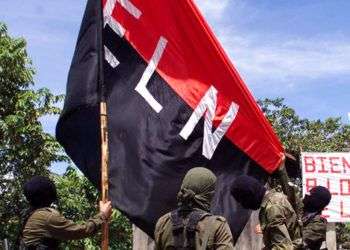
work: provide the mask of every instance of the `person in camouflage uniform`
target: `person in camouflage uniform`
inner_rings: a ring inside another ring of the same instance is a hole
[[[233,196],[244,208],[256,210],[260,209],[259,215],[260,227],[263,234],[263,238],[265,249],[274,250],[288,250],[301,249],[301,233],[297,218],[297,215],[287,198],[284,194],[273,189],[267,190],[262,184],[252,177],[245,175],[237,177],[232,186],[231,191]]]
[[[40,176],[36,176],[29,180],[24,187],[24,194],[31,206],[24,217],[21,234],[20,249],[30,250],[57,249],[59,244],[60,240],[66,240],[81,239],[93,235],[100,227],[104,221],[107,221],[111,214],[112,209],[110,202],[104,203],[100,202],[100,213],[83,224],[76,224],[62,216],[58,211],[50,207],[53,202],[57,200],[57,194],[55,185],[50,179]]]
[[[224,218],[220,216],[215,216],[209,213],[210,208],[210,204],[214,194],[216,181],[215,175],[209,170],[205,168],[192,168],[185,176],[177,197],[178,201],[178,209],[166,214],[159,219],[156,225],[155,234],[155,250],[191,249],[202,250],[208,249],[229,250],[233,249],[233,238],[228,224]]]
[[[303,200],[303,214],[302,218],[303,226],[303,238],[304,246],[306,250],[319,250],[322,244],[326,239],[327,224],[327,220],[321,215],[323,209],[330,203],[331,199],[331,194],[327,188],[320,186],[316,186],[310,190],[310,194],[306,194]]]
[[[306,195],[302,200],[299,188],[291,183],[285,168],[283,167],[275,172],[269,179],[269,184],[280,192],[289,193],[288,199],[296,212],[301,224],[303,240],[303,249],[308,250],[319,250],[326,239],[327,224],[327,220],[321,216],[322,211],[329,203],[331,199],[331,195],[327,188],[318,186],[310,190],[310,195]]]

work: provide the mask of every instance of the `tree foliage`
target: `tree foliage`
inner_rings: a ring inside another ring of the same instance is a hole
[[[62,96],[55,96],[47,89],[32,90],[33,82],[34,70],[26,51],[26,43],[24,39],[20,38],[12,38],[8,35],[6,26],[0,22],[0,135],[0,238],[8,238],[13,239],[17,231],[19,216],[18,216],[25,206],[22,191],[23,183],[29,178],[35,175],[49,175],[48,169],[53,162],[65,161],[67,158],[62,152],[60,146],[53,136],[44,132],[39,119],[44,116],[58,114],[61,110],[55,106],[62,98]]]
[[[97,205],[99,198],[96,188],[84,177],[75,169],[71,167],[68,167],[66,173],[62,176],[56,176],[54,178],[59,196],[58,207],[65,217],[77,222],[82,222],[87,220],[87,219],[96,215],[98,211]],[[110,248],[121,250],[131,249],[132,243],[132,230],[129,221],[118,211],[114,209],[110,223]],[[83,239],[84,240],[66,242],[62,244],[62,249],[86,249],[90,250],[99,249],[100,239],[100,233],[94,237]]]
[[[268,119],[271,123],[284,146],[286,151],[296,156],[300,155],[301,150],[302,151],[328,152],[349,150],[350,144],[350,126],[342,123],[340,118],[328,118],[324,121],[320,120],[301,119],[292,108],[284,104],[284,101],[281,97],[276,99],[265,99],[259,101],[260,106]]]

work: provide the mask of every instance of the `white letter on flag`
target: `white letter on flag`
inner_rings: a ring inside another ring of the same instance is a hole
[[[112,15],[113,12],[116,6],[116,2],[119,2],[122,6],[124,8],[133,16],[137,19],[139,19],[141,15],[141,11],[128,0],[107,0],[103,10],[104,22],[104,27],[108,24],[113,31],[118,35],[121,37],[123,37],[126,31],[124,27],[117,21],[116,21]],[[108,63],[114,68],[119,65],[119,62],[115,56],[111,53],[109,49],[105,46],[105,57]]]
[[[188,138],[203,115],[205,114],[204,124],[204,128],[203,145],[202,153],[207,159],[211,159],[213,155],[216,148],[223,137],[234,120],[238,112],[239,107],[236,103],[232,102],[230,106],[228,111],[218,127],[216,129],[214,133],[212,133],[213,121],[215,117],[215,113],[217,104],[217,91],[214,86],[211,86],[205,94],[192,114],[188,121],[180,132],[180,136],[187,140]]]
[[[162,106],[152,95],[148,90],[146,87],[148,82],[152,76],[157,67],[160,60],[167,44],[167,40],[163,37],[161,37],[158,42],[157,46],[149,62],[149,63],[140,80],[136,86],[135,89],[147,102],[158,114],[162,109]]]
[[[115,33],[116,33],[121,37],[123,37],[125,33],[125,28],[117,21],[112,17],[112,14],[115,8],[116,4],[116,2],[119,2],[124,9],[125,9],[133,16],[137,19],[139,19],[142,14],[141,11],[128,0],[107,0],[103,11],[104,19],[104,25],[108,24],[112,29]]]

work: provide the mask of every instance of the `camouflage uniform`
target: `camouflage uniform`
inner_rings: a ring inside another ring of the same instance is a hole
[[[263,233],[263,238],[266,249],[273,250],[286,250],[301,249],[301,236],[300,227],[298,222],[296,213],[285,195],[272,189],[264,197],[261,206],[259,216],[260,223],[261,229]]]
[[[303,239],[304,245],[306,250],[318,250],[320,249],[322,244],[326,239],[327,224],[327,220],[326,219],[322,217],[320,213],[308,213],[310,214],[306,214],[303,218]]]
[[[76,224],[62,216],[57,210],[47,207],[36,210],[31,214],[24,227],[22,237],[22,241],[27,249],[36,249],[35,247],[42,245],[49,245],[47,249],[56,249],[58,246],[59,240],[70,240],[79,239],[93,235],[101,225],[104,220],[103,216],[99,214],[93,218],[88,220],[85,224]]]
[[[203,218],[199,221],[196,228],[195,237],[195,249],[212,249],[225,250],[229,250],[233,249],[232,241],[233,241],[230,229],[226,221],[226,219],[220,216],[215,216],[211,215]],[[173,227],[171,220],[171,213],[168,213],[160,218],[156,226],[155,234],[156,250],[169,250],[176,249],[174,244]]]

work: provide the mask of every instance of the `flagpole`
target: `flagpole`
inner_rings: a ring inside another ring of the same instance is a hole
[[[100,106],[100,114],[101,136],[101,183],[102,201],[107,203],[108,199],[108,193],[109,189],[108,178],[108,154],[109,156],[108,147],[108,138],[107,115],[107,106],[105,101],[101,101]],[[109,227],[108,222],[104,222],[102,226],[102,234],[101,249],[104,250],[108,250],[109,240]]]
[[[108,137],[107,110],[106,96],[105,94],[106,92],[104,80],[104,74],[103,63],[104,59],[103,32],[104,19],[103,14],[103,7],[102,0],[98,0],[100,1],[99,10],[98,31],[99,37],[98,36],[99,54],[99,67],[98,71],[100,91],[100,123],[101,145],[101,196],[102,202],[107,202],[109,199],[108,195],[109,191],[109,165],[108,158],[109,160]],[[109,225],[107,221],[102,224],[102,231],[101,250],[108,250],[109,246]]]

